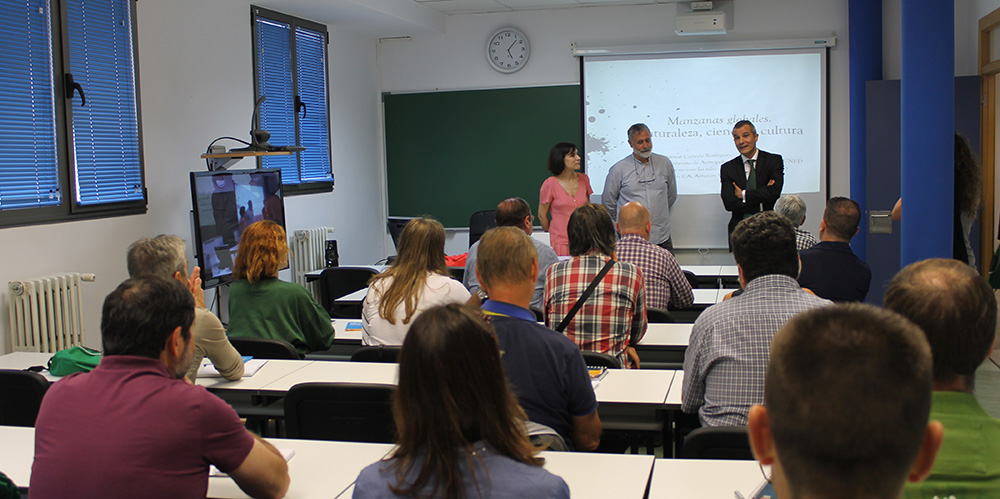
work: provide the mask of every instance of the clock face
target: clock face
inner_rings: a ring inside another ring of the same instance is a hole
[[[487,46],[487,57],[492,67],[498,71],[505,73],[510,73],[520,70],[527,62],[530,52],[530,47],[526,36],[519,30],[512,28],[501,28],[489,38]]]

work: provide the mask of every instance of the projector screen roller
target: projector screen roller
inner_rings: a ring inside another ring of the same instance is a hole
[[[586,56],[583,61],[583,83],[586,168],[596,195],[602,192],[609,167],[633,152],[627,141],[627,129],[634,123],[644,123],[650,128],[654,153],[667,156],[674,165],[679,197],[671,213],[672,238],[676,248],[727,248],[727,225],[730,215],[721,202],[720,165],[738,155],[732,136],[733,125],[739,120],[751,120],[759,133],[758,149],[782,155],[784,162],[784,187],[781,194],[797,193],[806,200],[809,216],[818,221],[825,204],[827,171],[826,48],[766,50],[739,52],[694,52],[648,55]]]

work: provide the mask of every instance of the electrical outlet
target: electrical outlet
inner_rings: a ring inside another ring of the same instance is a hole
[[[713,1],[691,1],[691,7],[692,11],[696,11],[711,10],[713,9]]]

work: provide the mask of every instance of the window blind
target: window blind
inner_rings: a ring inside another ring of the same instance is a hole
[[[296,145],[295,127],[293,77],[291,62],[291,28],[289,24],[264,18],[257,16],[256,21],[256,34],[258,95],[266,96],[266,100],[261,106],[259,117],[260,127],[270,132],[270,143],[276,145]],[[281,168],[282,181],[286,184],[296,184],[301,181],[295,155],[288,156],[266,156],[262,158],[262,168]]]
[[[0,0],[0,46],[4,46],[4,55],[0,59],[0,173],[0,210],[59,205],[61,201],[56,139],[56,123],[54,105],[49,3],[45,0]]]
[[[299,113],[300,145],[306,147],[305,151],[300,152],[302,180],[307,181],[333,181],[330,164],[329,149],[330,148],[327,109],[327,79],[326,34],[305,28],[300,26],[296,28],[296,47],[297,81],[299,99],[305,104],[305,113]]]
[[[86,99],[86,106],[76,95],[72,103],[72,144],[75,160],[74,169],[76,176],[76,202],[82,205],[100,204],[144,199],[140,161],[138,124],[135,89],[130,0],[89,1],[85,0],[66,0],[70,69],[75,81],[82,85]]]

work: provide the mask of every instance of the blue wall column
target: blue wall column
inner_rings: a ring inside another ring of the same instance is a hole
[[[901,194],[903,201],[901,228],[901,266],[931,257],[952,258],[954,162],[953,144],[954,122],[954,1],[930,0],[902,0],[901,123]]]
[[[867,173],[866,156],[867,147],[866,110],[866,82],[870,80],[882,80],[882,0],[849,0],[849,33],[850,125],[850,197],[859,203],[862,215],[861,229],[851,242],[855,253],[863,258],[867,253],[867,221],[865,221],[867,189],[866,177]]]

